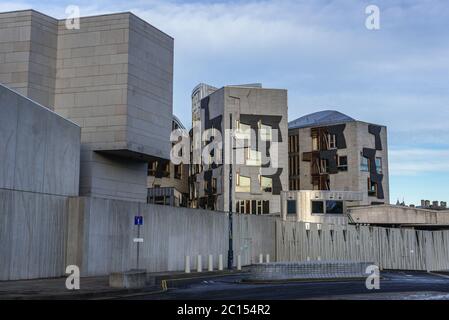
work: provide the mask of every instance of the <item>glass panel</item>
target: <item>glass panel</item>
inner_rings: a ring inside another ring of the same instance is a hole
[[[265,192],[272,192],[272,178],[268,178],[263,176],[261,176],[260,181],[261,186],[261,190]]]
[[[296,200],[288,200],[287,203],[287,214],[296,214]]]
[[[244,176],[238,175],[238,178],[236,186],[236,192],[250,192],[250,184],[251,180],[250,177],[246,177]]]
[[[370,171],[369,170],[369,166],[368,162],[369,162],[368,158],[364,157],[362,157],[361,160],[361,166],[360,170],[366,172]]]
[[[326,213],[329,214],[343,214],[343,203],[342,201],[338,201],[328,200],[330,201],[326,201]]]
[[[324,205],[323,201],[312,201],[312,214],[323,214],[324,212]]]

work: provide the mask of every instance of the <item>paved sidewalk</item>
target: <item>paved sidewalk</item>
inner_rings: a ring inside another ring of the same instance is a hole
[[[82,277],[80,280],[80,290],[67,290],[65,285],[66,277],[59,278],[28,280],[6,281],[0,281],[0,300],[33,299],[104,299],[131,295],[142,293],[161,292],[168,289],[166,287],[175,287],[175,284],[185,284],[198,279],[231,274],[242,272],[240,271],[216,271],[212,272],[204,272],[200,273],[194,272],[187,274],[183,272],[171,272],[151,273],[147,274],[148,284],[145,288],[139,289],[127,289],[113,288],[109,287],[109,276],[93,277]]]

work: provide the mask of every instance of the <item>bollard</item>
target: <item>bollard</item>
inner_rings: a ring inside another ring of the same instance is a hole
[[[242,269],[241,262],[241,255],[238,255],[237,258],[237,270],[241,270]]]
[[[270,263],[270,255],[268,254],[266,254],[266,263]]]
[[[209,272],[213,271],[213,256],[210,254],[208,258],[208,270]]]
[[[259,257],[259,263],[263,263],[263,254],[260,254]]]
[[[197,272],[202,272],[202,261],[201,257],[202,259],[201,255],[198,255],[197,260]]]
[[[185,273],[190,273],[190,256],[186,255],[185,258]]]
[[[218,269],[219,271],[223,271],[223,256],[221,253],[218,258],[219,258]]]

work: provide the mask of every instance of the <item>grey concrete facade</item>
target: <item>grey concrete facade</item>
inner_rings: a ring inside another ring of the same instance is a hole
[[[9,87],[17,90],[76,123],[82,128],[81,139],[82,144],[81,179],[80,191],[82,195],[106,197],[145,202],[146,196],[147,161],[154,158],[169,159],[172,110],[173,80],[173,38],[167,35],[130,13],[122,13],[80,18],[80,29],[66,29],[65,20],[57,20],[32,10],[0,13],[0,81]]]
[[[233,179],[232,192],[233,211],[247,214],[280,213],[280,191],[288,189],[287,126],[287,91],[280,89],[267,89],[260,86],[226,86],[213,92],[201,100],[200,119],[201,127],[199,136],[203,135],[205,131],[212,128],[221,132],[224,146],[222,150],[221,160],[224,165],[210,165],[194,166],[191,170],[192,179],[191,192],[193,198],[192,207],[201,207],[223,211],[229,211],[230,169],[229,163],[232,156],[232,175]],[[240,139],[244,143],[237,145],[237,138],[233,138],[232,142],[227,140],[225,131],[231,128],[237,132],[243,133],[250,127],[255,129],[255,137],[251,139]],[[262,141],[262,126],[266,126],[271,141]],[[198,118],[198,110],[195,99],[193,103],[194,118]],[[273,146],[271,162],[265,158],[269,153],[269,146]],[[245,159],[237,159],[237,147]],[[267,149],[256,149],[266,143]],[[194,135],[193,141],[194,149],[197,145]],[[245,179],[245,186],[241,182]],[[232,114],[232,124],[230,118]]]
[[[0,84],[0,153],[2,161],[0,163],[0,188],[58,195],[75,196],[79,195],[80,138],[80,128],[75,124],[63,118],[55,113],[14,91]]]
[[[348,206],[354,202],[359,202],[363,200],[363,193],[351,191],[304,191],[290,191],[281,193],[281,216],[284,221],[306,222],[313,223],[325,223],[343,225],[348,224]]]

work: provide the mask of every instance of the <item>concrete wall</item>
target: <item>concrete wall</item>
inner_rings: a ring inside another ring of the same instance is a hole
[[[65,260],[68,216],[68,208],[67,197],[37,193],[0,189],[0,281],[8,280],[56,277],[63,275],[66,267]]]
[[[70,215],[70,227],[68,233],[69,250],[67,252],[67,264],[79,265],[84,276],[104,275],[113,272],[136,268],[136,244],[132,241],[137,235],[137,229],[134,225],[134,216],[140,214],[145,218],[141,231],[141,237],[145,238],[140,250],[140,267],[146,269],[150,272],[183,270],[185,255],[192,256],[192,268],[196,268],[196,255],[203,255],[204,269],[207,264],[207,255],[213,254],[216,264],[219,254],[223,254],[224,261],[226,261],[228,246],[228,216],[220,212],[163,206],[105,199],[80,197],[69,199]],[[234,222],[236,233],[234,244],[235,255],[242,254],[242,263],[247,264],[256,261],[261,253],[275,257],[275,230],[274,221],[269,217],[247,216],[236,216]]]
[[[74,196],[78,195],[79,185],[80,145],[80,128],[76,125],[25,97],[5,87],[0,84],[0,153],[2,160],[0,164],[0,188],[52,194]]]
[[[449,248],[447,244],[449,240],[449,231],[422,231],[418,230],[347,225],[348,226],[309,223],[307,228],[304,222],[288,222],[276,221],[276,228],[277,240],[276,249],[278,261],[338,260],[346,261],[374,262],[382,269],[409,270],[417,270],[432,271],[449,269]]]
[[[354,207],[349,209],[349,213],[355,223],[366,224],[398,225],[429,226],[440,227],[449,225],[449,210],[442,211],[414,208],[402,206],[384,205],[372,206]]]

